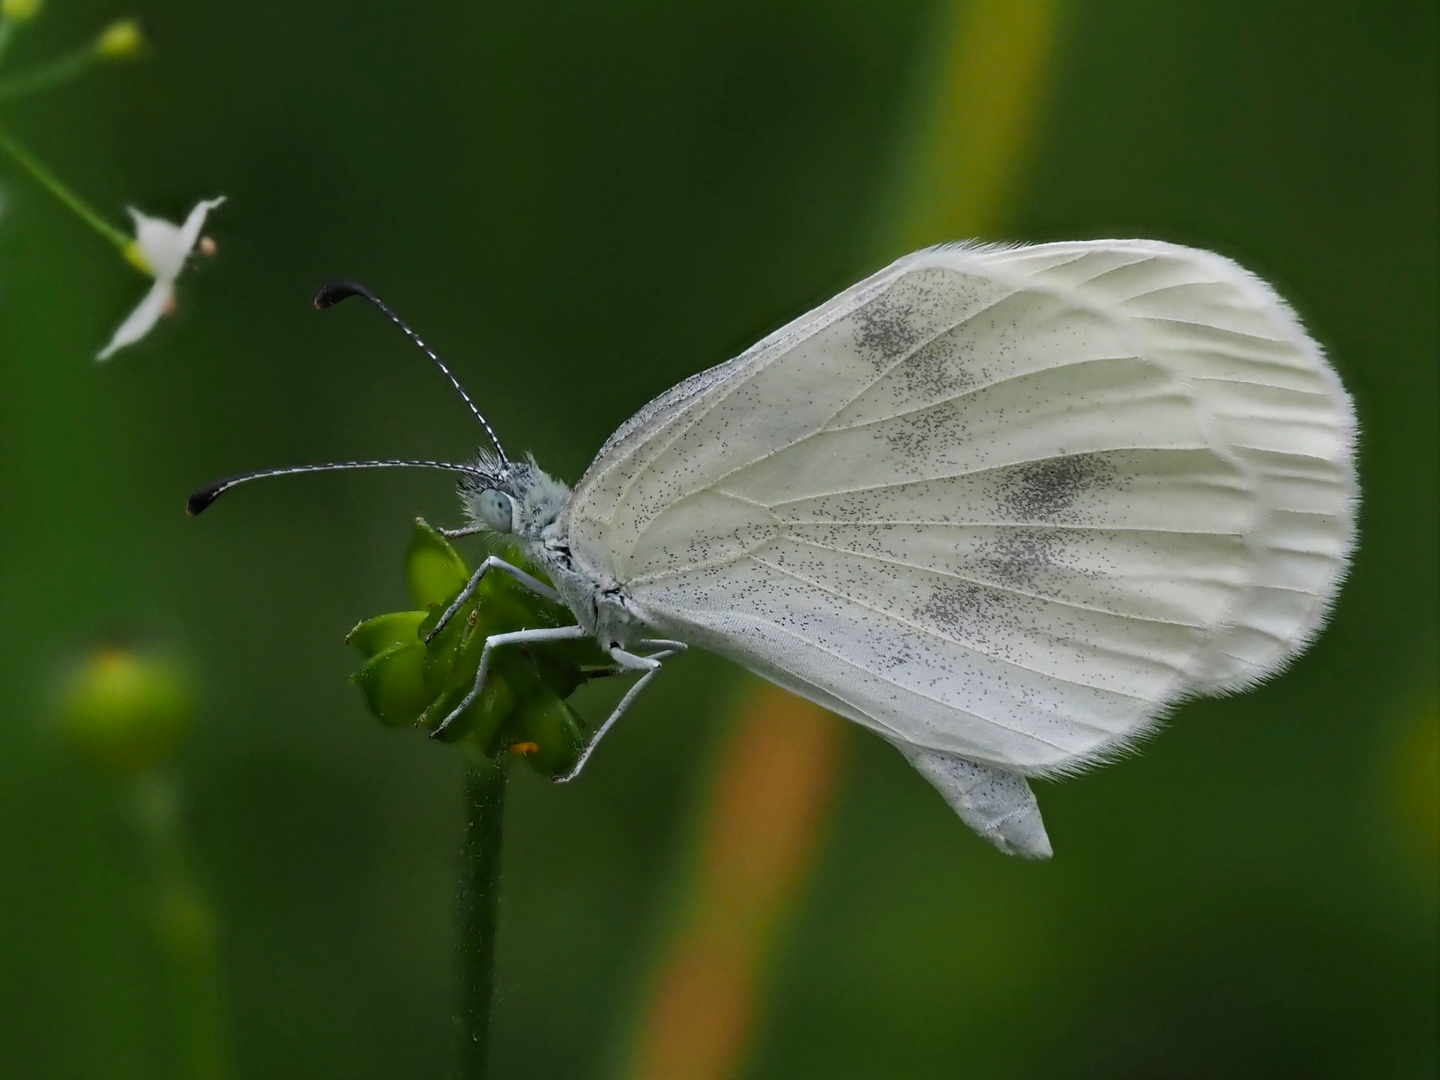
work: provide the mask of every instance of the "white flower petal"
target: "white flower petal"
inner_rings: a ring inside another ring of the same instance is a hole
[[[104,361],[119,349],[134,343],[149,333],[159,319],[166,311],[174,296],[173,280],[158,277],[147,294],[116,331],[108,345],[97,356],[97,360]]]
[[[171,222],[145,214],[133,208],[126,208],[135,222],[136,245],[146,265],[154,276],[160,279],[175,280],[183,266],[186,254],[180,247],[180,229]]]
[[[161,218],[153,217],[133,208],[127,208],[135,224],[136,248],[155,279],[151,289],[116,331],[110,342],[97,356],[97,360],[106,360],[118,350],[143,338],[169,309],[174,300],[174,283],[199,239],[208,213],[225,202],[224,196],[196,203],[180,227]]]
[[[135,223],[136,243],[142,255],[153,271],[157,279],[174,281],[178,277],[198,239],[208,213],[225,201],[223,196],[215,199],[200,201],[190,212],[182,226],[178,226],[165,220],[147,215],[133,208],[128,209]]]
[[[209,212],[226,202],[224,195],[210,200],[201,200],[189,213],[180,230],[180,239],[183,244],[187,257],[198,241],[206,219]]]

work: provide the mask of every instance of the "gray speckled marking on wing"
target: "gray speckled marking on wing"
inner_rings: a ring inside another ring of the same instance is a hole
[[[565,518],[575,556],[599,578],[623,585],[647,619],[666,633],[713,649],[900,742],[1026,774],[1059,773],[1116,752],[1185,694],[1242,686],[1280,667],[1321,624],[1354,543],[1353,412],[1339,381],[1284,304],[1263,284],[1220,256],[1148,241],[1099,241],[1005,249],[940,247],[905,258],[745,352],[662,395],[615,434],[577,487]]]

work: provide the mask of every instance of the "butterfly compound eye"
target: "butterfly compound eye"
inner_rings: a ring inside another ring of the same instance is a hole
[[[511,533],[513,529],[513,503],[510,497],[503,492],[492,489],[481,493],[478,502],[479,514],[488,527],[499,533]]]

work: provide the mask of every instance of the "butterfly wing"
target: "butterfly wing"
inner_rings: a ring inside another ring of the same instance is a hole
[[[1355,531],[1354,410],[1337,377],[1288,307],[1262,282],[1222,256],[1154,241],[1093,241],[1010,248],[944,246],[908,256],[771,335],[741,356],[679,384],[616,431],[575,490],[565,518],[573,553],[598,579],[623,586],[649,622],[667,634],[712,649],[908,748],[1033,776],[1069,771],[1118,752],[1185,695],[1242,688],[1281,668],[1319,628],[1344,574]]]

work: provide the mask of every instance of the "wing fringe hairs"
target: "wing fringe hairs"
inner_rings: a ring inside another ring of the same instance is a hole
[[[1261,280],[1220,255],[1156,241],[1108,240],[1021,246],[941,245],[903,258],[723,364],[690,378],[645,407],[609,440],[574,492],[565,521],[576,556],[597,580],[624,588],[645,620],[668,634],[715,650],[893,741],[970,825],[1004,850],[1045,857],[1050,846],[1025,778],[1068,775],[1129,750],[1184,698],[1242,690],[1278,672],[1318,633],[1335,599],[1356,539],[1355,414],[1340,380],[1290,308]]]

